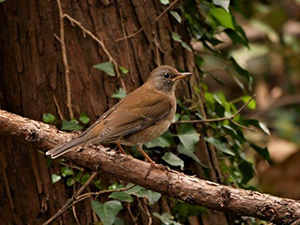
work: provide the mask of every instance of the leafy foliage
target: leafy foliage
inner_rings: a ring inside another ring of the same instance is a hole
[[[114,65],[110,62],[103,62],[105,63],[101,63],[93,66],[93,68],[103,71],[107,74],[111,76],[116,76],[115,70],[114,69]]]

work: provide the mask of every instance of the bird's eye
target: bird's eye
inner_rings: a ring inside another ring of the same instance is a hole
[[[166,78],[166,79],[170,77],[170,74],[168,73],[164,73],[164,78]]]

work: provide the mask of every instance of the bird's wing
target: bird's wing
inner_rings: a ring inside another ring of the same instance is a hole
[[[160,98],[155,95],[157,94],[146,94],[142,99],[140,95],[137,99],[134,95],[130,96],[126,96],[129,98],[124,99],[124,102],[114,109],[99,125],[92,128],[89,132],[91,136],[98,134],[97,138],[99,142],[103,142],[113,140],[118,138],[124,136],[135,133],[144,129],[160,121],[168,116],[171,110],[172,105],[167,98]]]

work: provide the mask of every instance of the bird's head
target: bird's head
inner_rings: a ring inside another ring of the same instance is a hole
[[[181,73],[179,72],[174,68],[170,66],[164,65],[158,67],[152,71],[147,81],[148,84],[152,85],[157,89],[161,91],[168,92],[174,92],[175,90],[176,85],[179,81],[188,77],[192,75],[193,74],[189,72]]]

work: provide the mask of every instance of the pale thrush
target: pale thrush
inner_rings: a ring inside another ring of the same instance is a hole
[[[152,71],[146,83],[132,92],[101,116],[99,119],[76,138],[50,150],[46,154],[51,156],[51,158],[56,158],[74,149],[87,143],[95,144],[96,143],[116,143],[122,151],[120,144],[128,146],[136,146],[140,153],[154,166],[156,165],[142,149],[143,144],[156,138],[163,134],[171,124],[176,110],[176,104],[175,89],[178,81],[192,75],[191,73],[180,73],[173,67],[164,65],[159,67]]]

